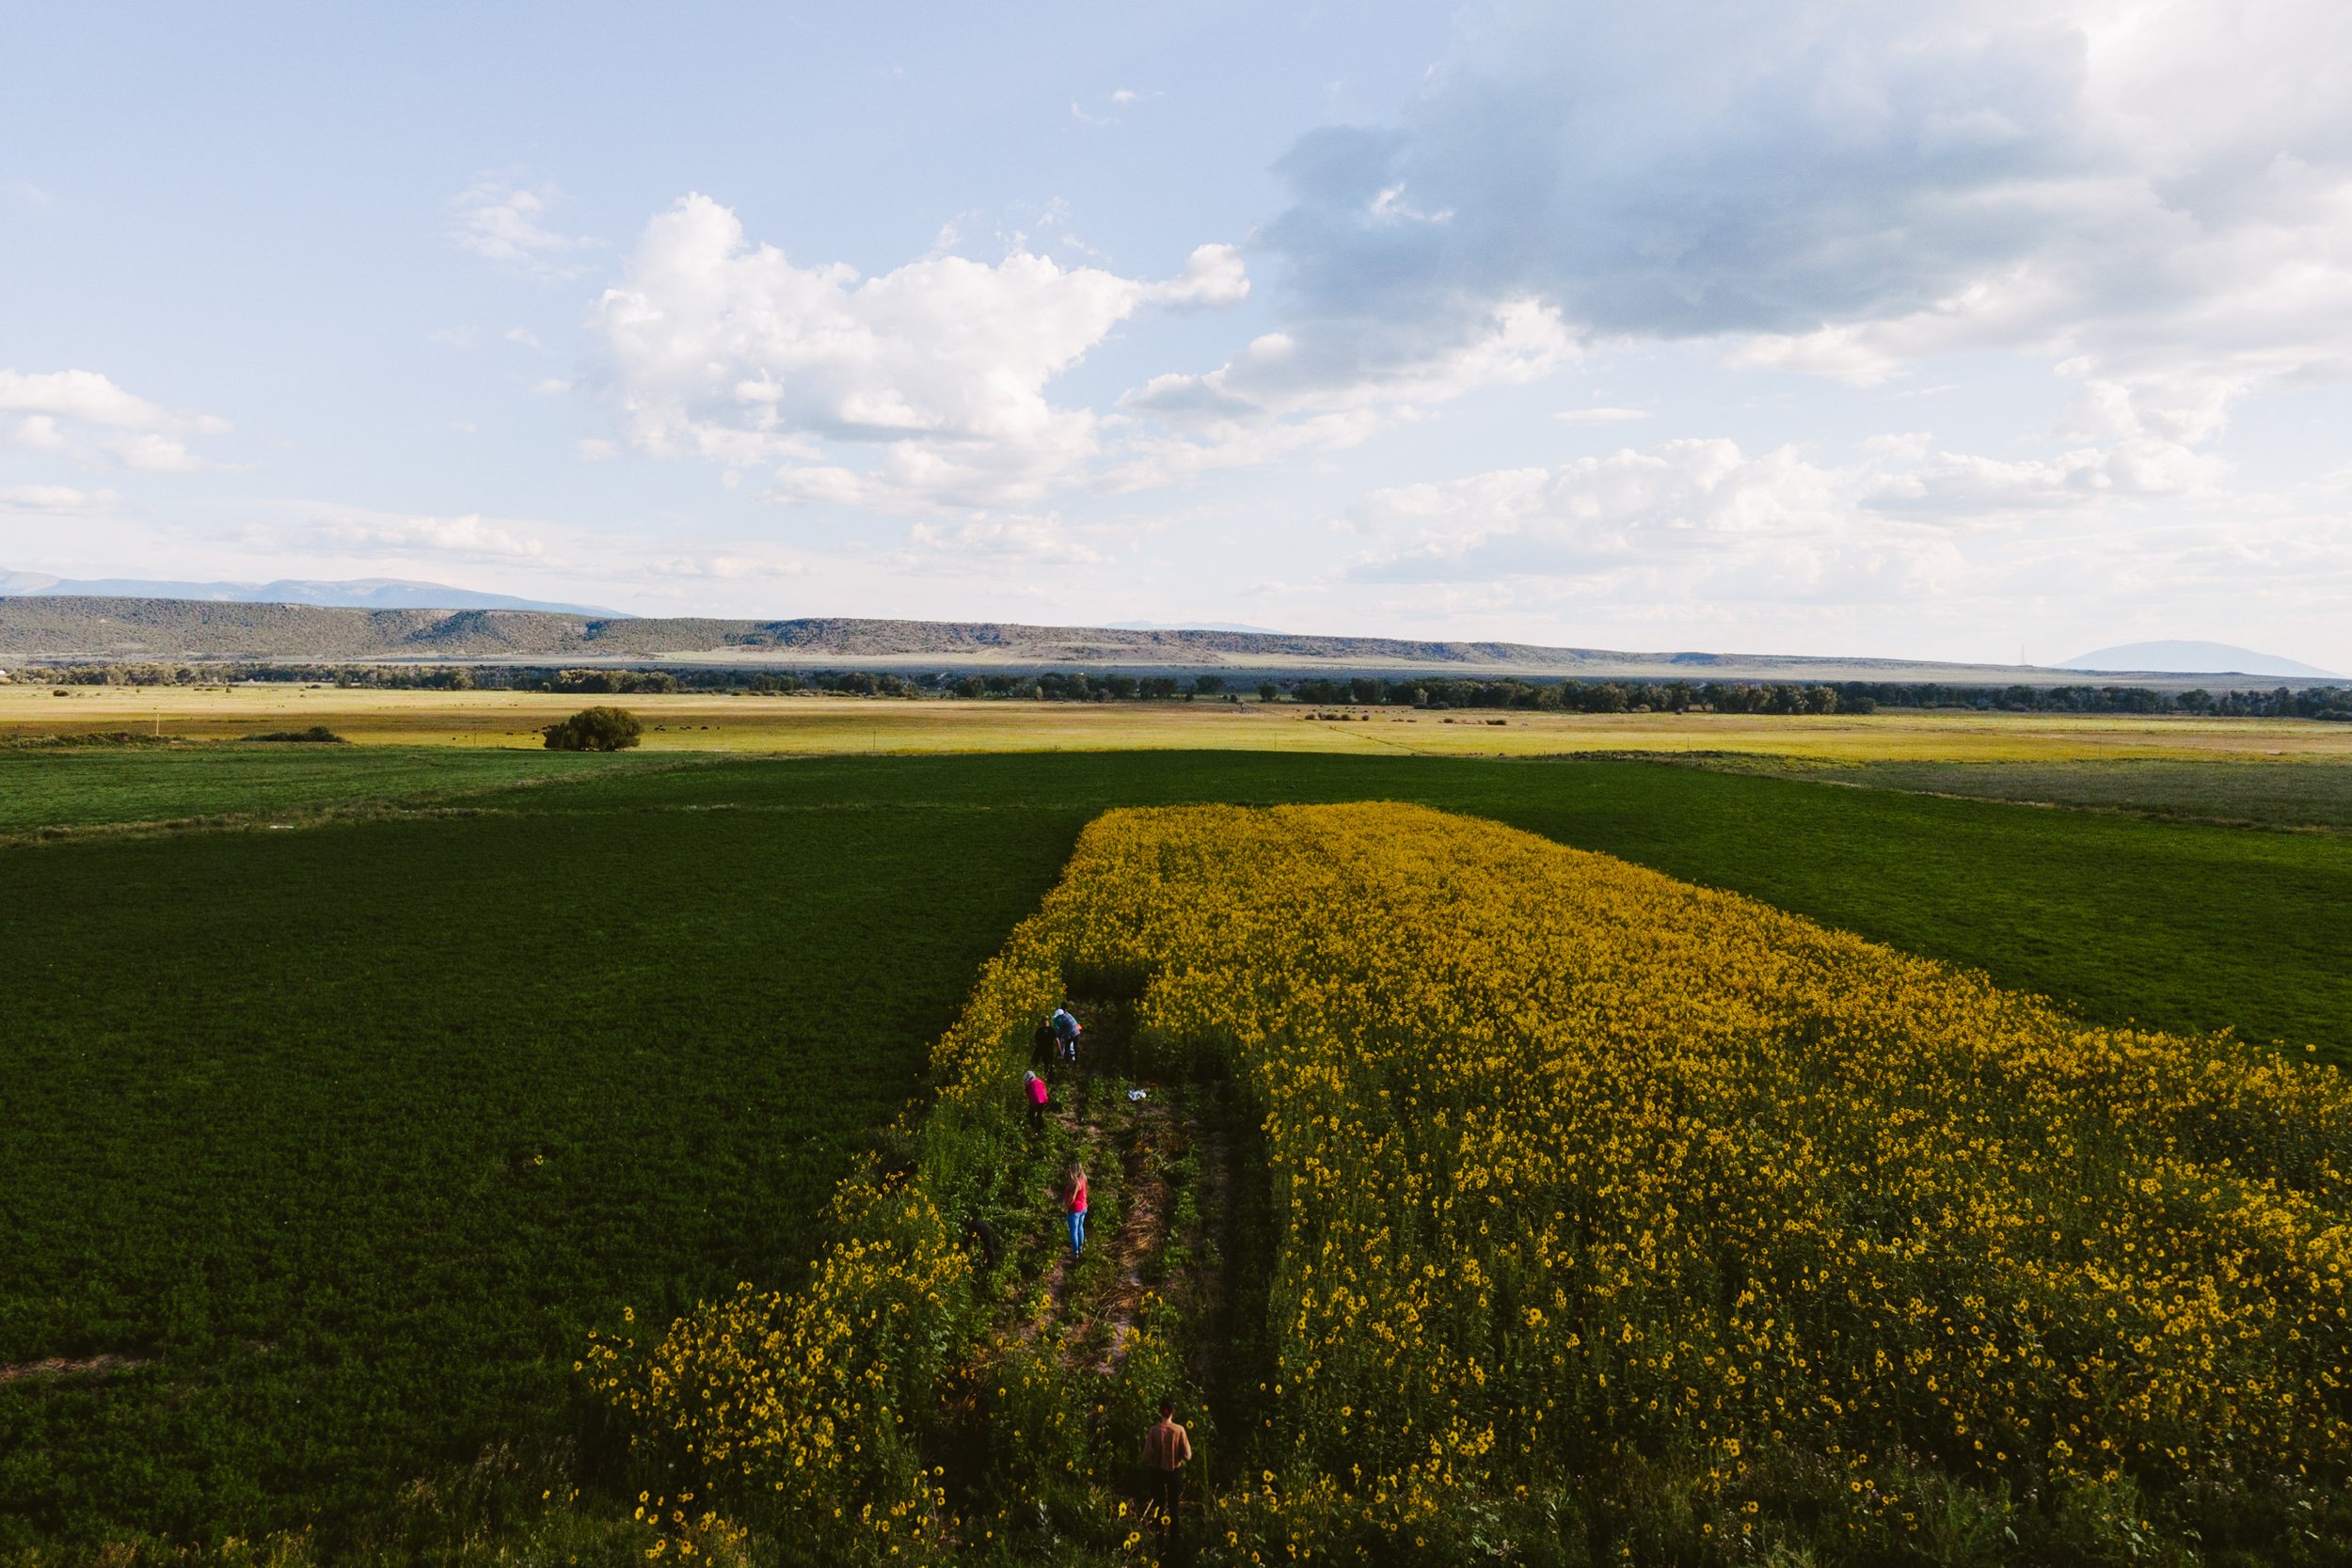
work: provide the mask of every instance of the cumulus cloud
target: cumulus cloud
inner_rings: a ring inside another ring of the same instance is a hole
[[[1497,470],[1448,483],[1389,488],[1367,497],[1344,521],[1369,542],[1345,569],[1355,582],[1459,584],[1549,578],[1632,598],[1870,602],[1933,597],[1958,582],[1972,538],[2020,531],[2012,525],[2028,516],[2110,530],[2134,517],[2136,507],[2215,497],[2217,465],[2181,446],[2136,432],[2107,446],[2080,448],[2052,459],[2008,461],[1934,449],[1929,436],[1899,434],[1867,442],[1853,463],[1825,464],[1789,446],[1752,454],[1728,439],[1682,439],[1549,467]]]
[[[231,428],[228,421],[214,416],[179,414],[127,391],[99,372],[78,370],[34,373],[0,369],[0,414],[17,417],[6,438],[22,450],[115,463],[143,472],[183,472],[205,467],[188,444],[193,437],[224,434]]]
[[[1444,402],[1476,387],[1534,381],[1547,374],[1572,353],[1574,344],[1556,309],[1532,299],[1516,299],[1487,307],[1475,323],[1450,323],[1440,342],[1421,323],[1356,323],[1343,333],[1319,323],[1261,336],[1227,364],[1203,374],[1163,374],[1127,397],[1124,405],[1174,420],[1273,420],[1344,408]]]
[[[247,549],[330,553],[335,555],[541,564],[553,561],[542,525],[469,514],[454,515],[408,515],[342,506],[307,507],[300,521],[285,526],[259,525],[246,529],[241,540]]]
[[[1679,0],[1642,8],[1497,0],[1466,20],[1454,54],[1391,124],[1312,132],[1276,166],[1293,199],[1259,236],[1308,359],[1361,332],[1389,373],[1439,359],[1480,336],[1489,311],[1525,301],[1552,312],[1568,340],[1722,339],[1737,366],[1795,370],[1868,385],[1934,355],[1993,348],[2077,358],[2118,385],[2200,384],[2208,404],[2265,379],[2352,373],[2352,123],[2338,87],[2352,71],[2352,11],[2316,0],[2185,0],[2149,17],[2122,0],[1926,0],[1903,7],[1806,0],[1761,8]]]
[[[1812,463],[1790,447],[1750,456],[1729,440],[1679,440],[1549,468],[1500,470],[1440,485],[1418,485],[1377,492],[1358,510],[1357,527],[1395,540],[1364,552],[1349,568],[1349,577],[1363,582],[1456,583],[1527,578],[1574,578],[1595,591],[1632,589],[1653,596],[1668,579],[1679,579],[1675,597],[1854,598],[1930,591],[1958,560],[1949,541],[1925,527],[1857,526],[1846,475]]]
[[[653,557],[641,570],[653,577],[677,582],[753,584],[791,579],[807,576],[811,568],[801,559],[759,545],[739,546]]]
[[[0,486],[0,513],[65,515],[82,515],[103,510],[117,498],[111,489],[87,492],[72,486],[57,484]]]
[[[1122,444],[1120,459],[1102,475],[1099,487],[1113,495],[1158,488],[1219,469],[1248,467],[1310,454],[1334,452],[1360,446],[1389,421],[1385,411],[1358,407],[1282,419],[1268,417],[1246,405],[1237,416],[1200,418],[1195,408],[1182,408],[1178,434],[1132,433]]]
[[[582,254],[600,247],[602,242],[592,237],[567,234],[550,226],[549,221],[565,198],[551,182],[521,187],[495,176],[485,176],[453,199],[449,239],[457,245],[520,275],[548,280],[575,277],[586,270]]]
[[[911,507],[1021,504],[1079,476],[1102,448],[1101,421],[1091,410],[1057,406],[1046,390],[1123,321],[1146,307],[1180,309],[1230,305],[1246,296],[1250,283],[1239,255],[1229,245],[1200,245],[1176,278],[1146,282],[1091,267],[1067,268],[1021,247],[993,265],[942,252],[869,277],[842,263],[798,266],[773,245],[750,244],[733,211],[696,194],[652,219],[628,261],[624,279],[597,301],[593,321],[603,340],[604,373],[630,444],[659,455],[694,455],[742,468],[774,465],[773,494],[784,500]]]
[[[1865,504],[1886,513],[1991,519],[2020,512],[2082,509],[2090,499],[2109,496],[2151,498],[2215,493],[2228,466],[2222,460],[2170,441],[2142,437],[2104,448],[2076,449],[2053,459],[2001,460],[1977,455],[1944,453],[1916,468],[1883,479],[1866,494]]]
[[[1056,515],[980,515],[951,523],[916,522],[911,531],[911,543],[914,555],[943,555],[969,562],[1045,565],[1098,564],[1104,557]]]
[[[1492,306],[1474,323],[1449,321],[1441,334],[1417,322],[1309,323],[1261,336],[1227,363],[1209,372],[1161,374],[1121,399],[1121,410],[1168,428],[1170,434],[1141,437],[1107,482],[1117,490],[1157,486],[1216,468],[1253,465],[1307,451],[1337,450],[1360,444],[1385,424],[1482,387],[1528,383],[1544,377],[1575,351],[1556,309],[1526,298]]]

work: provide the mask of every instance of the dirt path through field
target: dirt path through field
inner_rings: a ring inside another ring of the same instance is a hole
[[[1083,1269],[1065,1246],[1057,1246],[1041,1275],[1043,1308],[1025,1315],[1012,1333],[1017,1343],[1051,1337],[1064,1364],[1114,1374],[1126,1358],[1147,1294],[1154,1289],[1202,1285],[1202,1281],[1159,1276],[1156,1268],[1167,1247],[1175,1198],[1168,1169],[1202,1137],[1197,1111],[1182,1086],[1119,1081],[1117,1086],[1095,1081],[1055,1117],[1073,1142],[1098,1193],[1114,1200],[1095,1208],[1115,1211],[1115,1226],[1089,1232],[1088,1251],[1109,1257],[1108,1271]],[[1123,1098],[1129,1086],[1142,1091],[1140,1101]]]
[[[54,1376],[103,1376],[150,1365],[152,1359],[108,1354],[82,1359],[54,1357],[0,1366],[0,1386],[33,1377]]]
[[[1114,1275],[1110,1288],[1095,1306],[1093,1316],[1103,1352],[1095,1364],[1097,1371],[1112,1373],[1125,1358],[1146,1289],[1145,1270],[1165,1245],[1172,1196],[1165,1170],[1173,1139],[1189,1130],[1172,1113],[1168,1101],[1148,1099],[1138,1105],[1125,1148],[1120,1223],[1113,1242]],[[1096,1343],[1097,1334],[1082,1335],[1080,1342]]]

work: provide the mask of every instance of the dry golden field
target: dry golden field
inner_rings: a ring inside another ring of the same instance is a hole
[[[594,702],[616,703],[644,720],[646,749],[820,754],[1062,750],[1184,749],[1518,756],[1586,752],[1732,752],[1827,761],[1921,760],[1995,761],[2223,757],[2352,757],[2352,727],[2306,721],[1989,714],[1945,712],[1814,717],[1691,714],[1571,715],[1411,712],[1242,703],[1057,704],[697,694],[601,698],[521,692],[345,689],[267,685],[201,688],[72,688],[61,698],[42,685],[0,685],[0,736],[132,729],[208,741],[322,723],[357,743],[536,748],[540,727]],[[1314,712],[1356,714],[1348,722],[1312,718]]]

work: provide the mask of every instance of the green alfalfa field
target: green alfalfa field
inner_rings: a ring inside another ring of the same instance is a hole
[[[1192,800],[1410,800],[1494,818],[1767,901],[2055,997],[2092,1018],[2239,1033],[2338,1057],[2352,1045],[2352,845],[2334,833],[2258,832],[1641,764],[1174,752],[729,761],[561,777],[517,764],[458,778],[386,779],[414,755],[374,749],[286,764],[261,811],[200,758],[119,759],[119,809],[79,812],[63,839],[42,840],[75,800],[36,759],[8,758],[14,846],[0,853],[0,942],[11,978],[0,1057],[0,1548],[87,1551],[110,1539],[200,1544],[308,1528],[326,1552],[386,1539],[404,1493],[483,1473],[484,1455],[596,1486],[608,1435],[570,1369],[588,1335],[626,1302],[659,1315],[748,1278],[789,1287],[807,1259],[831,1187],[880,1126],[924,1088],[921,1063],[983,960],[1051,884],[1083,825],[1109,805]],[[534,1505],[532,1487],[469,1491],[488,1512]],[[221,817],[207,831],[125,832],[124,822]]]

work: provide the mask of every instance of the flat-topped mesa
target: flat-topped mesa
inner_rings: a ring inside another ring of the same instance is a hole
[[[1901,682],[2040,688],[2087,684],[2080,671],[1844,657],[1626,651],[1489,641],[1411,640],[1211,629],[1136,628],[836,617],[762,619],[602,616],[510,609],[367,609],[236,601],[47,595],[0,597],[0,659],[73,661],[238,660],[345,663],[675,664],[752,668],[1041,673],[1051,669],[1246,673],[1248,677],[1407,675],[1755,682]],[[2166,689],[2217,685],[2214,675],[2136,675],[2130,684]],[[2325,682],[2265,677],[2253,684],[2301,688]]]

